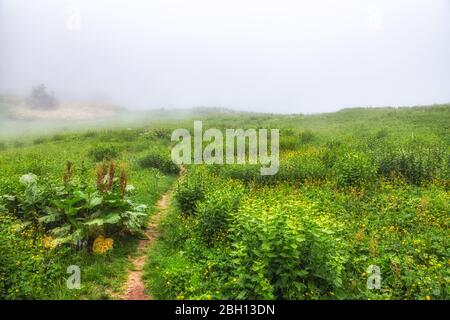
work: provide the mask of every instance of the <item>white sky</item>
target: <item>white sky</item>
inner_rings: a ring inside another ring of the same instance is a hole
[[[219,106],[253,111],[310,113],[328,111],[357,106],[414,105],[450,102],[450,0],[229,0],[153,0],[149,1],[127,0],[0,0],[0,92],[26,94],[34,84],[44,83],[60,97],[68,99],[104,99],[133,108]],[[79,29],[77,29],[76,11],[80,12]]]

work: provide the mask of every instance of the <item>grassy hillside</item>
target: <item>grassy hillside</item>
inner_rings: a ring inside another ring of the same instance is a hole
[[[408,108],[348,109],[334,113],[311,115],[277,115],[198,110],[173,115],[160,111],[119,122],[85,123],[72,127],[56,123],[50,133],[29,128],[41,128],[42,123],[19,121],[21,135],[1,133],[0,142],[0,250],[7,253],[0,256],[0,297],[10,299],[33,298],[112,298],[121,293],[130,262],[128,256],[135,254],[139,232],[129,232],[123,216],[119,222],[116,213],[123,214],[127,201],[148,206],[138,223],[142,229],[160,195],[174,185],[175,192],[171,211],[161,224],[161,237],[151,250],[145,277],[148,291],[156,298],[167,299],[267,298],[276,299],[448,299],[450,270],[449,232],[450,138],[450,105]],[[277,175],[262,177],[256,165],[190,165],[183,177],[175,184],[178,169],[170,162],[170,134],[174,128],[192,129],[193,120],[203,120],[204,128],[280,128],[280,170]],[[80,291],[66,289],[67,269],[70,265],[79,265],[83,274]],[[113,246],[104,254],[93,252],[94,242],[100,235],[113,239]],[[367,281],[377,267],[381,275],[381,289],[367,289]],[[124,194],[122,171],[136,190]],[[70,229],[58,244],[48,246],[48,241],[57,239],[62,227]],[[104,191],[109,182],[111,161],[116,169],[109,191]],[[37,182],[29,182],[20,177],[27,174],[37,175]],[[1,116],[3,123],[12,123],[4,109]],[[73,162],[73,169],[67,168],[67,161]],[[80,241],[88,243],[80,247]]]
[[[42,244],[47,236],[56,237],[45,224],[39,223],[27,224],[28,219],[24,218],[25,211],[36,211],[43,216],[49,213],[46,207],[53,207],[52,203],[46,203],[45,199],[52,201],[51,186],[55,185],[62,186],[67,161],[73,162],[73,188],[82,190],[80,180],[91,186],[96,186],[98,165],[104,158],[112,159],[117,165],[124,164],[129,183],[135,187],[135,191],[125,197],[137,203],[147,205],[146,214],[152,214],[154,205],[162,193],[168,189],[174,180],[174,176],[151,167],[141,167],[138,161],[150,154],[161,154],[168,158],[168,136],[157,136],[154,131],[145,130],[125,131],[115,131],[87,132],[83,134],[58,134],[47,137],[37,137],[28,141],[21,141],[18,147],[12,142],[12,147],[2,150],[0,154],[1,171],[0,176],[0,186],[3,203],[0,242],[1,251],[7,250],[9,255],[2,254],[0,266],[0,297],[5,298],[72,298],[95,299],[111,297],[121,292],[127,269],[130,265],[128,257],[134,254],[140,234],[130,235],[103,230],[99,230],[91,236],[79,240],[88,240],[88,245],[80,249],[75,242],[65,243],[55,248],[49,248]],[[82,271],[82,290],[67,290],[66,285],[66,268],[71,265],[79,265]],[[114,249],[105,255],[93,254],[91,248],[96,235],[103,234],[114,238]],[[19,182],[21,176],[30,173],[37,175],[39,192],[28,195],[29,190]],[[13,203],[4,198],[9,194],[15,197]],[[44,199],[39,198],[40,192],[44,193]],[[61,200],[69,200],[66,194]]]
[[[151,252],[146,277],[149,288],[156,297],[167,299],[448,299],[449,295],[449,156],[449,105],[429,108],[348,109],[336,113],[307,116],[251,115],[238,117],[210,118],[205,122],[212,127],[246,128],[259,127],[281,128],[281,165],[279,173],[273,177],[260,177],[258,165],[191,166],[176,188],[173,211],[162,226],[163,235],[156,248]],[[379,289],[369,289],[366,284],[379,274],[381,280]]]

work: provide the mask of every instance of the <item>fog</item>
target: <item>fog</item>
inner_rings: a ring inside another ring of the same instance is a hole
[[[187,108],[199,106],[211,106],[253,111],[294,113],[310,113],[332,111],[347,107],[417,105],[450,102],[450,0],[312,0],[308,1],[290,0],[153,0],[149,1],[127,0],[0,0],[0,93],[26,95],[34,84],[44,83],[62,100],[108,101],[136,109],[169,108]]]

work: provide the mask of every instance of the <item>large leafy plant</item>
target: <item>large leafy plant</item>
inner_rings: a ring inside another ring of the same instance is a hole
[[[21,186],[12,194],[2,196],[3,201],[10,212],[23,220],[36,223],[52,236],[60,243],[74,243],[78,241],[92,241],[96,236],[105,234],[109,235],[141,232],[146,215],[146,205],[135,205],[126,195],[134,188],[127,184],[127,177],[124,166],[117,170],[114,162],[103,162],[97,165],[97,184],[95,185],[83,182],[73,177],[73,164],[68,162],[62,185],[40,180],[36,175],[28,174],[21,177]],[[119,171],[119,177],[115,177],[116,171]]]
[[[306,203],[302,203],[302,207],[307,207],[300,210],[295,202],[280,203],[276,195],[263,193],[265,198],[248,198],[244,199],[238,211],[233,216],[233,223],[230,227],[230,237],[233,248],[231,255],[233,267],[233,276],[229,284],[235,298],[242,299],[313,299],[317,296],[323,296],[331,294],[337,294],[342,288],[346,257],[345,250],[338,245],[339,241],[332,231],[316,222],[307,215],[306,209],[311,210]]]

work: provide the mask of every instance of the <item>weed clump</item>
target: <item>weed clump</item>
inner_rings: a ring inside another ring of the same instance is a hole
[[[178,174],[180,170],[179,166],[174,163],[173,162],[170,158],[166,157],[163,156],[157,153],[151,153],[138,160],[138,163],[140,167],[145,168],[155,168],[166,174]]]
[[[204,170],[194,169],[188,172],[178,183],[174,194],[174,198],[176,203],[182,214],[187,215],[195,215],[197,207],[197,202],[203,200],[207,191],[208,185],[211,180],[207,178],[207,174]]]
[[[107,144],[103,145],[98,145],[93,147],[89,152],[89,156],[94,160],[98,162],[105,160],[110,160],[115,159],[118,155],[118,151],[116,146],[110,144]]]

